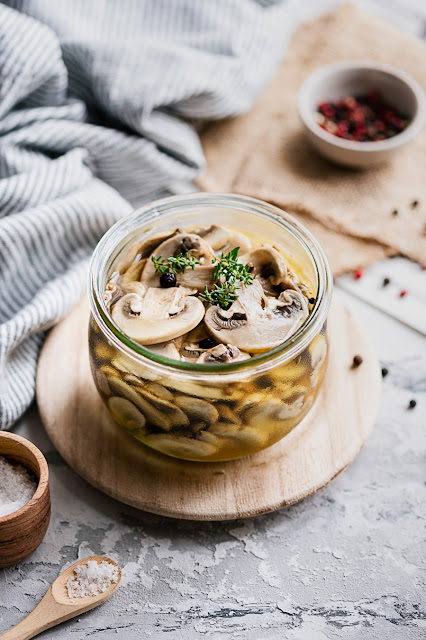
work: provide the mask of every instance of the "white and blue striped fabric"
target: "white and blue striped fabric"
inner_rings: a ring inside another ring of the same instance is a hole
[[[190,182],[203,167],[204,159],[195,127],[204,120],[233,115],[248,109],[279,63],[290,28],[290,3],[283,0],[14,0],[0,3],[0,430],[11,427],[33,400],[37,359],[46,330],[57,322],[79,299],[84,292],[89,256],[99,238],[120,217],[160,194],[173,192],[175,185]]]

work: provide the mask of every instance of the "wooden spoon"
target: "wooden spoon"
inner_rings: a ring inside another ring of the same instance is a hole
[[[43,598],[31,613],[15,626],[0,635],[1,640],[27,640],[56,625],[88,611],[107,601],[117,590],[121,580],[121,570],[118,564],[108,557],[95,555],[80,560],[69,567],[59,575],[49,588]],[[69,598],[67,591],[66,584],[69,578],[74,576],[74,569],[79,565],[85,564],[93,559],[99,563],[105,561],[115,565],[118,569],[118,579],[116,583],[112,583],[104,592],[92,596]]]

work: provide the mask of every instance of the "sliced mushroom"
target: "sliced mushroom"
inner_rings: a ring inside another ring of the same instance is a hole
[[[95,341],[94,352],[97,360],[107,361],[109,362],[112,354],[112,350],[109,344],[105,341]]]
[[[209,227],[205,227],[195,230],[194,233],[205,239],[210,245],[214,251],[227,252],[239,246],[239,254],[241,255],[251,250],[251,243],[248,237],[244,234],[234,229],[229,228],[217,225],[212,225]]]
[[[205,323],[208,329],[218,342],[230,344],[250,353],[259,353],[279,345],[294,333],[303,323],[308,315],[308,304],[306,299],[299,291],[286,290],[281,293],[278,300],[265,297],[260,281],[256,280],[250,285],[242,285],[239,296],[227,311],[217,306],[209,306],[205,316]]]
[[[190,438],[181,435],[163,434],[152,434],[145,438],[146,444],[163,453],[174,457],[195,460],[201,460],[212,455],[216,452],[216,445],[211,442],[204,442],[194,438]]]
[[[283,402],[277,398],[271,398],[260,405],[254,406],[244,413],[244,422],[256,429],[262,430],[266,429],[274,437],[274,441],[279,438],[283,437],[297,425],[302,417],[306,414],[311,405],[302,398],[296,399],[293,403]]]
[[[146,430],[145,428],[146,420],[144,416],[136,407],[136,406],[126,399],[121,397],[114,396],[108,399],[108,407],[114,419],[134,435],[146,435]]]
[[[280,399],[287,402],[287,401],[294,400],[306,394],[308,390],[306,386],[302,384],[298,383],[288,384],[288,383],[283,385],[280,389]]]
[[[305,408],[305,400],[304,396],[299,396],[296,400],[290,403],[283,402],[276,412],[276,419],[284,421],[299,416]]]
[[[115,269],[118,273],[123,274],[136,262],[148,257],[159,245],[180,231],[177,228],[175,231],[155,234],[149,237],[145,240],[132,243],[125,253],[120,257],[115,266]]]
[[[159,410],[153,406],[135,390],[136,389],[120,379],[110,379],[109,384],[112,392],[119,397],[124,397],[134,404],[137,408],[141,410],[144,416],[148,422],[165,430],[169,430],[171,427],[171,420]]]
[[[224,398],[223,390],[216,386],[206,386],[193,382],[186,382],[180,379],[162,379],[161,382],[168,388],[176,390],[194,397],[207,398],[210,400],[218,400]]]
[[[215,341],[209,336],[203,322],[202,324],[188,334],[180,349],[181,354],[183,361],[214,363],[229,362],[239,360],[243,360],[249,358],[249,354],[244,354],[235,347],[223,345],[217,345]]]
[[[295,358],[294,360],[274,370],[273,374],[275,385],[285,385],[294,384],[295,381],[300,379],[308,373],[307,364],[303,361],[297,363]]]
[[[261,392],[257,392],[246,394],[235,406],[235,412],[244,419],[245,412],[253,407],[261,405],[265,402],[265,395]]]
[[[102,370],[102,368],[93,367],[93,374],[96,386],[100,392],[107,396],[111,395],[110,394],[110,389],[108,383],[108,379],[105,374]]]
[[[189,361],[196,362],[197,360],[202,354],[204,350],[200,348],[199,343],[186,342],[182,344],[181,352],[181,356],[184,361]]]
[[[103,365],[100,369],[100,373],[102,373],[108,380],[112,378],[113,379],[120,379],[120,374],[115,367],[108,365]]]
[[[218,403],[216,406],[221,421],[227,422],[238,425],[241,424],[241,421],[237,414],[226,404]]]
[[[135,360],[131,359],[126,356],[122,354],[118,354],[113,357],[111,362],[114,367],[120,372],[126,374],[131,373],[133,374],[142,380],[156,381],[160,378],[159,374],[155,373],[145,366],[139,363]]]
[[[149,288],[144,297],[140,298],[137,294],[131,293],[124,296],[115,304],[112,310],[112,317],[121,330],[131,338],[143,345],[151,345],[165,342],[182,335],[195,327],[203,318],[205,310],[201,301],[197,298],[187,295],[187,290],[181,287],[171,289]]]
[[[141,259],[149,257],[156,248],[167,240],[180,232],[181,230],[177,229],[172,232],[160,233],[155,234],[149,237],[144,241],[140,243],[140,247],[139,251]]]
[[[251,266],[251,274],[259,280],[265,292],[276,295],[282,289],[297,289],[289,273],[287,266],[281,254],[272,246],[266,244],[261,247],[241,256],[241,263]]]
[[[176,360],[180,360],[181,356],[178,348],[173,340],[169,341],[158,344],[150,345],[149,350],[161,356]]]
[[[205,430],[200,430],[196,435],[197,440],[206,443],[213,444],[217,450],[220,446],[221,446],[221,444],[220,440],[217,435],[215,435],[209,431]]]
[[[120,258],[117,262],[115,266],[115,270],[120,274],[124,274],[135,261],[140,251],[141,243],[139,242],[134,242]]]
[[[144,260],[140,260],[129,267],[122,276],[119,282],[122,289],[123,289],[130,283],[134,281],[140,281],[141,274],[144,267],[146,263],[146,259]]]
[[[147,287],[158,287],[160,274],[155,272],[155,266],[152,261],[152,257],[161,258],[166,259],[170,257],[176,257],[182,254],[186,254],[197,259],[201,263],[193,269],[187,267],[184,272],[177,272],[178,283],[183,286],[193,286],[200,290],[213,281],[213,273],[214,269],[212,261],[215,256],[211,246],[199,236],[195,234],[190,234],[178,233],[159,245],[152,254],[148,260],[142,273],[141,280]]]
[[[152,382],[145,384],[145,388],[158,397],[168,401],[172,402],[174,398],[173,394],[169,391],[163,386],[157,383]]]
[[[322,378],[323,374],[323,366],[327,358],[327,343],[325,337],[319,333],[312,341],[309,346],[311,361],[312,372],[311,373],[311,385],[315,388]]]
[[[241,361],[248,359],[251,357],[248,353],[242,352],[237,346],[220,344],[212,348],[204,351],[195,362],[200,363],[208,363],[212,364],[227,363]]]
[[[210,289],[214,283],[214,265],[198,265],[193,269],[187,268],[184,273],[182,272],[178,272],[177,279],[180,286],[196,288],[200,292],[205,290],[205,286]]]
[[[176,395],[175,398],[175,403],[188,415],[191,420],[196,420],[207,424],[211,424],[217,421],[219,417],[217,409],[211,404],[203,399],[180,395]]]
[[[252,450],[257,450],[264,447],[267,443],[269,435],[266,429],[258,429],[248,426],[243,427],[234,423],[219,422],[212,426],[209,431],[215,435],[231,439],[231,443],[237,444],[237,446]]]
[[[145,287],[141,282],[137,281],[132,281],[128,283],[122,288],[122,294],[125,295],[129,293],[133,293],[137,295],[141,298],[143,298],[146,292],[146,288]],[[112,300],[111,303],[111,307],[113,303],[113,301]]]
[[[149,404],[159,410],[167,419],[169,423],[166,429],[167,431],[170,428],[189,425],[189,419],[182,409],[177,406],[173,403],[150,392],[151,391],[143,386],[140,386],[135,389]]]

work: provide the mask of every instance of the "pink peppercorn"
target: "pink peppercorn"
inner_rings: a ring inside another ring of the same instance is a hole
[[[363,269],[358,269],[353,272],[353,277],[354,279],[358,279],[362,278],[362,277],[364,273]]]
[[[376,90],[371,90],[367,94],[356,97],[349,96],[334,102],[323,101],[318,105],[316,119],[319,125],[328,132],[341,138],[359,142],[382,140],[391,137],[403,131],[409,122],[389,105],[385,103]]]
[[[401,290],[399,294],[399,297],[405,297],[408,293],[408,291],[404,289],[405,290]]]

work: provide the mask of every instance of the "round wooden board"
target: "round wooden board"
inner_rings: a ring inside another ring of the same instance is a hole
[[[351,463],[364,445],[373,427],[379,407],[381,379],[377,358],[365,334],[339,300],[335,298],[329,317],[331,342],[329,366],[323,388],[314,406],[302,422],[285,438],[271,447],[252,456],[229,462],[189,462],[168,457],[148,448],[129,435],[115,423],[100,399],[91,376],[88,355],[87,329],[89,316],[88,301],[84,300],[50,333],[42,350],[37,377],[37,397],[41,416],[49,436],[60,453],[73,469],[89,482],[112,497],[140,509],[171,517],[199,520],[222,520],[246,517],[272,511],[299,501],[327,484]],[[350,369],[354,354],[361,354],[364,362],[358,369]]]

